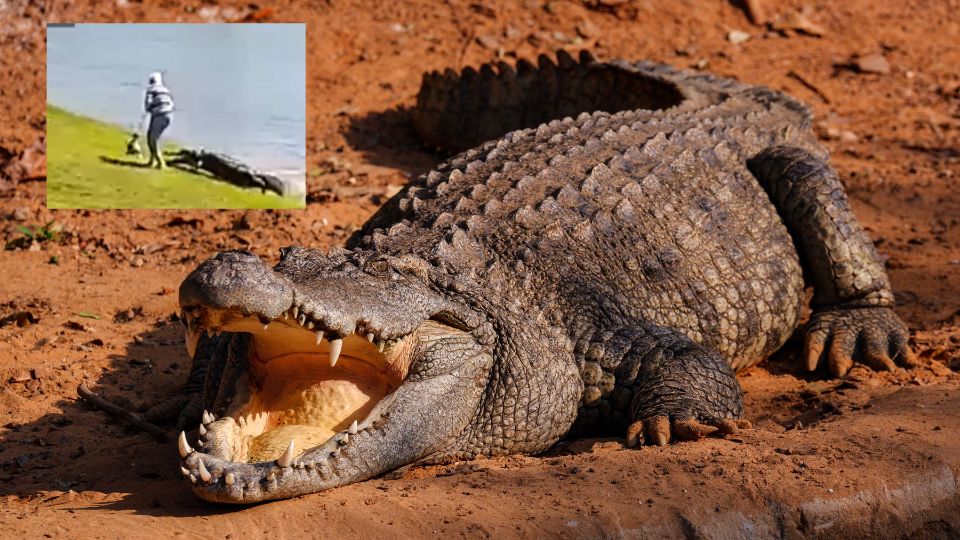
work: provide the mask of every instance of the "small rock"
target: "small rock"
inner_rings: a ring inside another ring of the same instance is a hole
[[[197,11],[197,15],[202,19],[208,22],[212,22],[219,19],[220,12],[220,8],[217,6],[206,6],[201,8]]]
[[[137,255],[133,257],[132,257],[129,262],[130,262],[131,266],[136,267],[138,268],[143,266],[146,262],[144,257]]]
[[[31,372],[23,371],[14,376],[9,379],[9,382],[14,383],[24,383],[33,379]]]
[[[856,142],[860,139],[857,134],[851,131],[847,130],[842,130],[839,134],[839,139],[844,142]]]
[[[97,329],[89,325],[84,324],[80,322],[71,320],[64,323],[64,327],[73,330],[89,332],[93,332]]]
[[[790,12],[779,19],[772,24],[773,29],[780,32],[793,31],[816,37],[822,37],[826,32],[824,28],[810,20],[806,14],[802,12]]]
[[[32,213],[29,207],[18,207],[12,212],[11,217],[14,221],[26,221],[31,218]]]
[[[731,30],[727,35],[728,41],[734,44],[740,44],[747,41],[752,37],[749,33],[739,30]]]
[[[592,22],[588,19],[584,19],[579,22],[576,28],[577,33],[582,37],[586,39],[594,38],[600,34],[600,29]]]
[[[883,55],[878,53],[869,54],[857,57],[854,61],[854,65],[859,72],[864,73],[886,74],[890,73],[891,67],[889,63]]]
[[[236,21],[242,18],[244,14],[241,10],[231,7],[226,7],[221,10],[224,20],[229,21]]]
[[[493,51],[495,51],[500,48],[500,43],[498,39],[494,36],[489,34],[485,34],[477,37],[476,39],[479,44],[486,49]]]
[[[32,324],[36,324],[40,319],[35,313],[28,311],[16,311],[1,318],[0,319],[0,328],[8,324],[14,324],[19,327],[29,326]]]

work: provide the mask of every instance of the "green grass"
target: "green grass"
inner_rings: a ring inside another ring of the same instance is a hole
[[[168,167],[165,171],[139,166],[145,159],[125,155],[128,133],[118,127],[73,114],[49,104],[47,110],[47,205],[51,208],[304,208],[303,197],[284,197],[271,193],[262,193],[258,190],[241,188],[206,176]],[[165,153],[177,149],[176,144],[163,144]],[[141,141],[146,153],[146,141]]]

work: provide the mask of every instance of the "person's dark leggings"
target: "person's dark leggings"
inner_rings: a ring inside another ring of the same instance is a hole
[[[172,117],[172,113],[151,114],[147,137],[151,163],[156,160],[163,164],[163,161],[159,146],[159,141],[162,134],[168,127],[171,123]]]

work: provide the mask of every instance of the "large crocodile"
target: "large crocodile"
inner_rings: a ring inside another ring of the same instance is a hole
[[[225,251],[206,261],[184,280],[179,294],[194,366],[183,397],[151,414],[180,412],[180,426],[201,423],[196,448],[180,433],[181,471],[199,497],[214,501],[245,503],[300,495],[367,479],[408,465],[543,451],[566,435],[603,432],[625,434],[628,447],[727,434],[746,426],[736,373],[778,349],[800,324],[805,282],[813,288],[811,320],[805,328],[806,366],[844,375],[856,361],[879,370],[911,364],[907,329],[896,315],[889,281],[868,237],[853,216],[840,182],[810,130],[811,116],[804,104],[770,89],[652,63],[603,62],[561,54],[556,59],[425,75],[413,120],[426,140],[445,149],[466,150],[414,181],[384,205],[341,249],[284,248],[274,268],[246,251]]]

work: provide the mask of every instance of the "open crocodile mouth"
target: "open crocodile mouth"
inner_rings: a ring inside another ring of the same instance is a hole
[[[250,334],[248,345],[226,359],[221,395],[231,395],[219,418],[205,411],[199,431],[201,450],[218,458],[237,463],[254,463],[274,460],[286,467],[300,451],[318,447],[336,438],[342,442],[370,425],[375,418],[368,418],[374,407],[401,385],[407,375],[410,359],[404,345],[407,336],[389,338],[381,336],[374,330],[355,326],[354,331],[342,336],[321,329],[323,325],[295,305],[276,319],[244,314],[235,309],[221,310],[201,308],[184,309],[188,348],[193,355],[201,334],[216,335],[222,332]],[[181,455],[185,454],[185,439],[181,436]],[[227,373],[240,373],[231,383]]]

